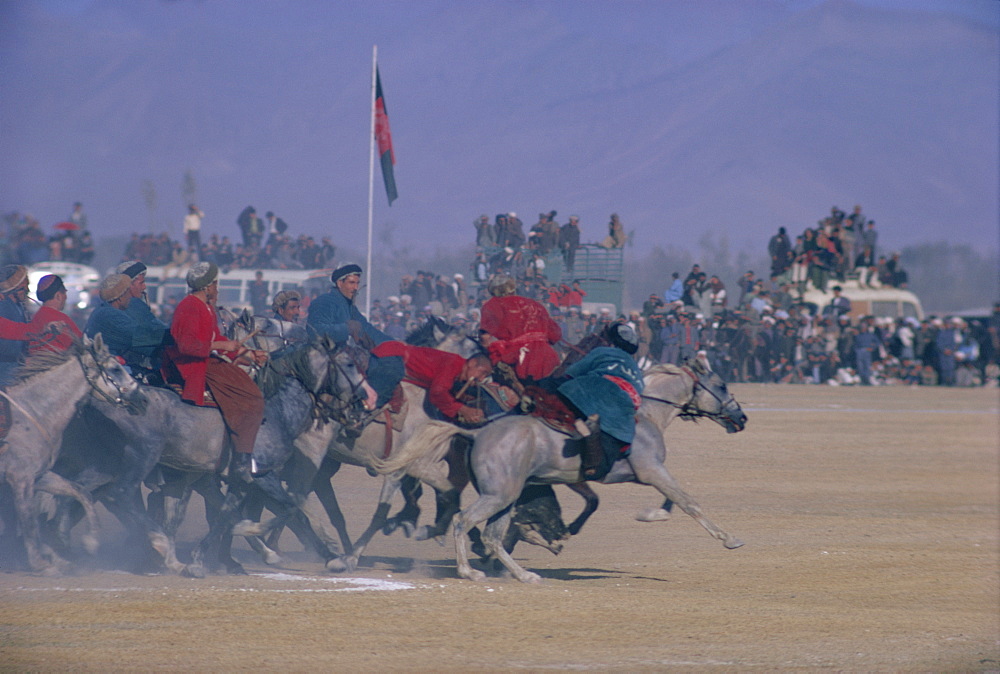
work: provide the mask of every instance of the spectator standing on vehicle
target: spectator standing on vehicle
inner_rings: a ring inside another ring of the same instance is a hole
[[[201,248],[201,230],[204,214],[197,205],[192,203],[188,207],[188,212],[183,221],[183,229],[188,250],[197,255]]]

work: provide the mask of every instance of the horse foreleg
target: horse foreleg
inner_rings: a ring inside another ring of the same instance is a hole
[[[408,538],[414,534],[421,510],[418,503],[423,491],[422,483],[416,478],[409,475],[404,475],[401,480],[400,489],[404,499],[404,504],[400,511],[393,516],[388,518],[387,522],[383,529],[384,535],[390,535],[398,528],[403,528],[404,533]],[[422,540],[418,536],[417,540]]]
[[[90,495],[84,491],[80,487],[52,471],[47,471],[35,482],[35,490],[46,492],[55,496],[61,496],[73,499],[82,507],[88,530],[83,536],[82,541],[88,553],[93,554],[97,551],[99,544],[97,536],[100,527],[93,501]]]
[[[568,526],[568,530],[571,535],[577,535],[592,514],[598,509],[599,503],[599,498],[595,491],[591,488],[587,482],[580,482],[565,485],[570,489],[582,497],[585,501],[585,506],[583,510],[572,523]]]
[[[336,465],[331,472],[326,467],[328,462],[324,461],[324,466],[317,475],[313,483],[313,490],[324,509],[331,524],[337,532],[346,556],[353,554],[354,548],[348,532],[345,519],[331,484],[331,478],[339,469],[341,464],[337,462],[330,462]]]
[[[744,542],[721,529],[712,522],[704,515],[696,501],[682,489],[663,464],[648,457],[644,454],[637,456],[638,452],[634,452],[628,459],[637,481],[654,487],[669,500],[675,503],[684,512],[694,519],[712,536],[723,543],[727,549],[734,549],[743,546]]]
[[[329,571],[353,571],[357,566],[361,556],[368,544],[375,534],[385,526],[393,498],[400,488],[400,479],[391,475],[386,475],[383,480],[383,485],[380,493],[379,500],[376,510],[368,527],[354,544],[352,553],[341,558],[332,560],[325,565]]]
[[[36,506],[34,496],[34,480],[29,478],[13,478],[8,476],[8,484],[10,485],[22,541],[29,565],[32,570],[47,575],[57,575],[68,570],[69,563],[55,555],[50,562],[42,553],[42,548],[39,538],[39,526]]]

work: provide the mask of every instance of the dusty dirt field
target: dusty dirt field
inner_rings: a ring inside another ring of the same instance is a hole
[[[740,385],[733,388],[751,419],[747,431],[729,436],[712,423],[674,423],[668,467],[716,523],[747,541],[744,548],[728,551],[679,511],[668,522],[639,523],[632,516],[661,500],[649,487],[597,485],[603,506],[558,558],[539,548],[520,546],[514,556],[546,580],[531,587],[501,577],[478,583],[456,579],[452,548],[395,537],[375,539],[359,571],[346,578],[330,577],[287,533],[281,542],[291,561],[280,571],[263,565],[244,547],[236,552],[253,576],[196,580],[92,570],[61,580],[0,572],[0,671],[75,671],[256,669],[360,671],[431,670],[700,670],[1000,671],[1000,597],[998,541],[998,396],[996,390],[860,389]],[[359,469],[347,468],[334,479],[354,532],[360,533],[376,497],[377,482]],[[204,523],[190,517],[183,537],[190,546]],[[578,497],[559,489],[568,518],[577,511]],[[103,538],[116,535],[110,521]]]

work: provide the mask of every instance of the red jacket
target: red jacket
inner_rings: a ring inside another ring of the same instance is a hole
[[[537,380],[548,376],[560,363],[559,356],[551,345],[561,340],[561,329],[550,317],[544,306],[534,300],[516,295],[490,298],[482,307],[480,328],[500,341],[490,345],[490,355],[494,363],[501,361],[515,366],[516,375],[521,379],[532,378]]]
[[[29,344],[28,351],[30,355],[43,350],[56,351],[63,351],[69,348],[73,341],[73,337],[82,338],[82,333],[78,326],[65,314],[53,308],[42,305],[38,310],[29,324],[31,331],[35,334]],[[65,324],[63,332],[56,336],[50,336],[40,337],[40,335],[50,323],[61,323]]]
[[[184,383],[182,398],[197,405],[204,405],[207,365],[212,342],[222,339],[218,329],[217,319],[214,309],[194,295],[188,295],[178,303],[173,316],[170,331],[175,343],[164,351],[166,370],[171,363],[180,374]]]
[[[466,362],[461,356],[432,348],[415,346],[396,341],[387,341],[375,347],[372,352],[376,357],[399,356],[403,358],[405,369],[405,380],[427,390],[430,402],[449,418],[454,419],[462,405],[454,396],[451,391]]]

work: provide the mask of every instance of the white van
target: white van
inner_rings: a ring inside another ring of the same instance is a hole
[[[97,294],[101,278],[97,269],[83,264],[59,261],[44,261],[32,265],[28,268],[29,292],[32,297],[36,297],[37,285],[39,280],[45,275],[54,274],[61,277],[67,290],[67,312],[72,308],[83,310],[88,308],[92,300]]]
[[[912,292],[906,289],[885,286],[877,288],[860,287],[856,279],[849,279],[840,283],[833,281],[828,282],[826,293],[821,292],[810,285],[803,297],[804,302],[815,307],[814,313],[823,311],[833,298],[832,286],[840,285],[842,289],[841,294],[851,300],[851,308],[849,315],[853,318],[869,315],[879,318],[886,317],[894,319],[912,317],[922,321],[924,317],[924,312],[919,298]]]
[[[283,290],[297,290],[307,296],[315,291],[326,292],[331,287],[330,276],[333,269],[294,270],[259,269],[263,274],[263,279],[268,285],[268,304],[272,300],[275,294]],[[189,266],[173,267],[151,266],[146,270],[146,284],[150,305],[162,305],[173,296],[179,300],[187,294],[186,276]],[[238,312],[245,308],[252,309],[250,294],[250,285],[255,279],[257,269],[237,269],[226,272],[220,271],[218,305]]]

